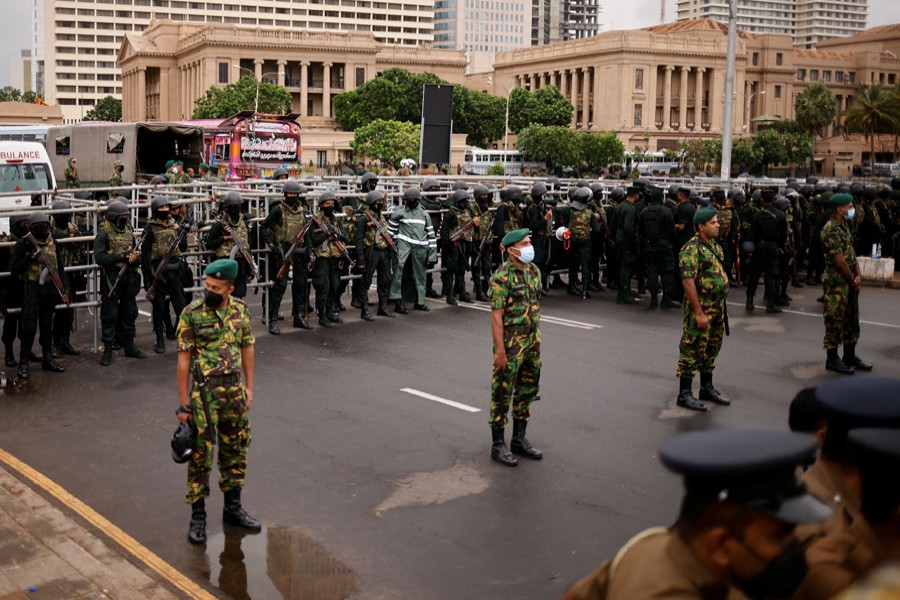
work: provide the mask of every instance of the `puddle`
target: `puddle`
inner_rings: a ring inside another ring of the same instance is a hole
[[[217,532],[207,539],[205,560],[209,563],[200,567],[204,575],[229,598],[236,600],[344,600],[358,593],[356,574],[336,557],[323,545],[298,531],[282,527],[268,527],[258,534],[252,534],[228,526],[225,532]]]

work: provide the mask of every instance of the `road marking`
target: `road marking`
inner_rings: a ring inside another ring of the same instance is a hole
[[[540,318],[541,322],[545,322],[585,330],[590,330],[599,329],[603,327],[602,325],[578,321],[542,314]],[[489,305],[481,303],[461,303],[457,304],[460,307],[488,312],[492,311]]]
[[[436,402],[450,406],[464,411],[473,413],[480,412],[479,408],[474,407],[447,399],[414,389],[408,388],[402,388],[400,391]]]
[[[143,316],[150,317],[152,317],[152,314],[148,312],[139,310],[139,314]]]
[[[50,479],[0,448],[0,461],[21,474],[117,543],[139,560],[189,597],[206,600],[216,600],[213,596],[122,530]]]
[[[814,317],[822,319],[825,315],[820,314],[794,310],[790,309],[782,309],[783,313],[810,317]],[[860,320],[860,324],[864,324],[881,327],[897,329],[900,329],[900,325],[885,323]],[[732,302],[728,302],[729,305],[736,306],[744,306],[743,304]]]

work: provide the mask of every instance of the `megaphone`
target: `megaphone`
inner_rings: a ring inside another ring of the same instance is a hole
[[[564,226],[560,226],[562,227],[557,228],[555,232],[555,237],[560,241],[566,241],[570,239],[571,234],[568,228]]]

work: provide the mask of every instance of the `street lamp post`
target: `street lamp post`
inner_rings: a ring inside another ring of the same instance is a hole
[[[750,132],[750,112],[751,102],[754,96],[759,95],[765,95],[767,91],[763,90],[762,91],[756,92],[751,93],[747,98],[746,103],[746,111],[745,109],[746,117],[746,125],[744,126],[749,136]]]
[[[498,83],[498,85],[504,89],[506,96],[505,116],[504,133],[504,171],[506,168],[506,164],[510,158],[507,156],[508,150],[508,129],[509,113],[510,95],[508,90],[505,85]],[[488,77],[487,81],[488,85],[492,85],[492,78]]]
[[[256,89],[254,109],[254,116],[258,111],[258,107],[260,83],[263,78],[267,75],[275,75],[280,77],[283,73],[281,71],[264,73],[258,78],[253,70],[233,64],[233,68],[248,72],[254,79],[256,83]]]

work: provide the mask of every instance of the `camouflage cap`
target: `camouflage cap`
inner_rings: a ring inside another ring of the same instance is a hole
[[[218,259],[209,264],[203,273],[208,277],[223,280],[234,281],[238,274],[238,262],[232,259]]]
[[[526,228],[514,230],[506,234],[501,241],[501,245],[505,248],[508,248],[531,234],[530,229]]]

